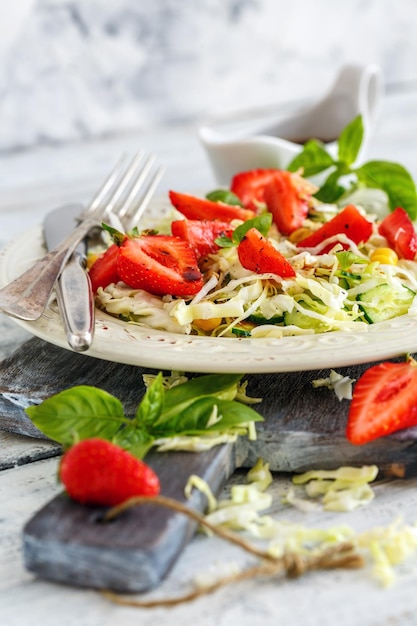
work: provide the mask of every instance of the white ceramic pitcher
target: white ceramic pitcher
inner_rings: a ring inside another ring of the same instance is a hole
[[[330,152],[335,153],[335,141],[347,124],[359,114],[363,117],[365,131],[359,161],[366,147],[366,143],[379,112],[383,94],[383,83],[382,74],[379,67],[375,65],[360,66],[356,65],[348,65],[342,69],[329,92],[325,97],[311,106],[299,109],[295,112],[264,114],[261,119],[246,118],[242,121],[237,115],[235,119],[218,119],[201,127],[199,131],[200,139],[207,153],[217,181],[221,185],[228,185],[233,175],[239,172],[256,168],[273,167],[284,169],[297,153],[301,151],[303,143],[311,138],[319,139],[326,144]]]

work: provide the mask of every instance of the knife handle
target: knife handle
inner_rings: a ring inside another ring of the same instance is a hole
[[[72,256],[64,268],[56,283],[56,293],[58,305],[65,329],[66,334],[69,345],[77,352],[81,352],[86,350],[91,346],[94,330],[94,301],[89,277],[85,269],[82,255],[76,252]]]

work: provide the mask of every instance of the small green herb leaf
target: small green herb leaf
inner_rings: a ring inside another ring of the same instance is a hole
[[[223,431],[234,426],[237,426],[244,423],[262,421],[263,418],[253,409],[247,405],[240,403],[227,400],[218,400],[217,403],[219,414],[223,417],[220,421],[208,427],[208,430],[221,430]]]
[[[160,418],[160,422],[167,421],[178,412],[181,413],[186,410],[189,405],[193,403],[196,399],[212,395],[218,398],[226,398],[231,400],[235,398],[237,391],[237,386],[242,376],[231,374],[214,374],[203,376],[195,377],[182,384],[168,389],[165,393],[165,403],[164,410]]]
[[[320,188],[314,195],[319,201],[326,203],[330,203],[335,202],[345,193],[346,189],[339,184],[339,179],[341,175],[340,170],[336,169],[335,171],[330,174],[324,183]]]
[[[65,445],[70,445],[76,441],[92,437],[100,437],[106,439],[111,439],[124,423],[128,422],[124,415],[123,407],[119,400],[105,391],[89,386],[76,386],[70,389],[61,392],[44,401],[40,404],[28,407],[26,412],[37,427],[46,435],[53,440]]]
[[[206,194],[206,198],[211,201],[218,202],[222,202],[226,204],[232,205],[243,206],[239,198],[232,192],[226,189],[218,189]]]
[[[155,439],[146,429],[139,428],[133,420],[131,423],[127,425],[122,429],[113,437],[112,442],[129,451],[135,456],[142,459],[152,447]]]
[[[371,161],[366,163],[362,166],[354,170],[360,182],[368,187],[381,189],[387,194],[391,211],[398,207],[402,207],[409,215],[411,220],[417,219],[417,194],[415,184],[410,174],[403,166],[396,163],[383,161]]]
[[[169,418],[167,415],[162,423],[156,424],[152,430],[152,434],[156,437],[163,437],[175,435],[195,434],[205,430],[212,414],[215,406],[219,401],[215,396],[203,396],[187,404],[186,408],[175,414],[171,412]]]
[[[264,213],[254,218],[247,220],[238,226],[233,232],[231,238],[225,237],[219,237],[214,241],[221,247],[232,247],[239,244],[250,229],[255,228],[260,231],[262,235],[266,236],[271,228],[272,222],[272,213]]]
[[[313,139],[306,142],[303,149],[290,163],[287,168],[290,172],[295,172],[301,169],[303,170],[303,176],[308,178],[328,169],[336,164],[331,155],[327,152],[322,142]]]
[[[230,248],[235,246],[237,244],[232,240],[234,239],[224,236],[215,239],[215,243],[220,247],[223,248]]]
[[[236,244],[240,243],[248,231],[252,228],[256,228],[263,236],[267,236],[272,224],[272,213],[264,213],[252,219],[247,220],[240,225],[234,230],[233,235],[233,240]]]
[[[338,157],[341,162],[349,166],[355,162],[358,156],[360,148],[362,144],[364,133],[364,129],[362,117],[360,114],[350,122],[343,130],[338,140]]]
[[[163,385],[163,377],[160,371],[146,391],[146,392],[136,411],[135,420],[137,424],[147,426],[156,422],[159,418],[163,410],[165,395],[165,391]]]

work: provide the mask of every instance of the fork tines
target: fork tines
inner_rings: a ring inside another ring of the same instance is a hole
[[[100,216],[101,221],[114,217],[119,223],[123,223],[126,232],[138,223],[154,194],[164,171],[162,167],[154,168],[155,156],[140,152],[126,165],[126,155],[121,158],[98,192],[92,200],[86,211],[85,216],[96,214]]]

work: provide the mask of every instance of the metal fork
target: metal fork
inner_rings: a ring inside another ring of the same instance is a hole
[[[139,152],[125,168],[125,156],[118,163],[90,203],[80,216],[79,225],[74,229],[73,233],[16,279],[0,290],[0,311],[10,316],[29,321],[34,321],[42,315],[49,301],[55,282],[80,241],[94,228],[99,226],[113,215],[118,216],[128,226],[138,222],[150,201],[163,173],[162,168],[158,168],[152,175],[145,188],[145,183],[154,163],[154,156],[147,157],[142,165],[144,154]]]

